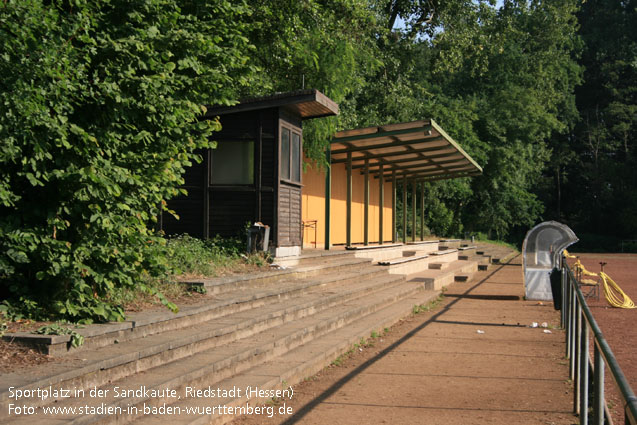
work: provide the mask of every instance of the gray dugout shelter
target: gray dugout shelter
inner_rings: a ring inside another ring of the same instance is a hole
[[[549,221],[538,224],[527,233],[523,245],[523,262],[525,282],[525,297],[530,300],[553,300],[550,279],[550,275],[553,269],[560,267],[562,251],[579,240],[571,229],[566,225],[553,221]]]

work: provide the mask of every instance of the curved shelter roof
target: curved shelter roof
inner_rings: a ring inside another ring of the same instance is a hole
[[[417,121],[348,130],[337,132],[331,142],[331,163],[346,163],[351,155],[352,169],[364,169],[368,166],[370,175],[378,176],[382,173],[384,178],[392,176],[395,171],[397,177],[423,181],[429,181],[474,176],[482,173],[482,169],[434,120],[422,120]]]

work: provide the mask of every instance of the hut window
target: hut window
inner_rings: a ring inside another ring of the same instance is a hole
[[[292,147],[291,158],[292,156],[291,164],[291,168],[292,180],[296,182],[300,182],[301,180],[300,165],[301,167],[301,141],[300,134],[296,133],[292,133]]]
[[[290,178],[290,130],[286,128],[282,128],[281,143],[281,175],[282,179],[289,180]]]
[[[245,185],[254,183],[254,141],[220,141],[212,152],[211,183],[214,185]]]
[[[283,127],[281,133],[281,178],[284,180],[288,180],[301,183],[301,137],[300,133],[294,132],[287,128]]]

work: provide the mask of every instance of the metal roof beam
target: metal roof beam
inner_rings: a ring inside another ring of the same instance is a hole
[[[460,172],[468,172],[473,171],[480,174],[474,167],[470,166],[463,166],[465,167],[457,168],[451,167],[444,170],[437,170],[430,172],[423,172],[426,170],[422,170],[419,172],[409,172],[403,171],[400,176],[410,179],[416,179],[425,178],[431,176],[449,175]],[[379,174],[380,173],[376,173],[374,178],[378,178]],[[387,175],[385,173],[385,178]]]
[[[415,172],[422,171],[426,171],[423,167],[431,167],[433,170],[434,164],[424,163],[426,164],[420,164],[409,166],[402,166],[396,165],[391,168],[385,168],[384,171],[385,172],[396,170],[397,172],[410,171]],[[464,158],[460,158],[446,161],[440,161],[435,164],[438,169],[443,170],[454,168],[455,167],[444,167],[444,165],[453,164],[457,166],[467,166],[471,164]],[[373,169],[370,166],[370,172],[374,174],[379,174],[379,169]]]
[[[372,133],[365,134],[352,136],[336,137],[330,141],[331,144],[362,140],[384,137],[388,137],[406,134],[422,132],[428,135],[431,135],[431,129],[434,128],[430,125],[423,126],[409,128],[397,130],[387,131],[379,131]]]
[[[363,156],[352,158],[353,161],[364,161],[365,158],[372,159],[385,158],[393,156],[398,156],[417,153],[434,152],[436,151],[449,150],[451,146],[438,146],[434,147],[415,149],[412,151],[408,150],[375,154],[368,154],[367,156]],[[384,147],[399,147],[407,145],[415,142],[402,142],[400,143],[391,143]],[[346,157],[341,159],[332,159],[331,163],[343,163],[347,162]],[[437,137],[425,141],[430,142],[445,140],[441,138]],[[377,148],[372,147],[370,148],[361,149],[357,151],[375,149]],[[449,152],[450,155],[458,153],[456,150]],[[346,154],[347,150],[340,150],[342,154]],[[332,157],[336,154],[332,151]],[[417,143],[423,143],[422,141]]]
[[[345,154],[349,152],[356,152],[367,151],[375,149],[389,148],[434,142],[435,141],[446,140],[440,136],[438,137],[432,137],[412,140],[408,141],[404,141],[396,140],[391,142],[383,143],[375,145],[357,146],[351,146],[350,148],[342,149],[338,149],[332,150],[332,155]],[[331,141],[335,144],[344,141]]]
[[[382,158],[376,158],[380,161],[369,166],[371,172],[375,168],[380,166],[381,164],[386,165],[394,165],[403,163],[414,162],[419,162],[423,160],[419,156],[414,158],[409,158],[394,160],[389,160]],[[456,152],[448,152],[448,153],[432,155],[427,156],[428,159],[436,159],[447,158],[453,155],[459,155],[458,159],[448,160],[451,161],[455,161],[466,160],[460,153]],[[353,166],[353,169],[360,169],[365,168],[365,164],[363,164]],[[415,152],[406,152],[402,154],[411,154]]]

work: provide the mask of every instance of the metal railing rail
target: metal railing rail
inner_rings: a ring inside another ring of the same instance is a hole
[[[604,365],[607,365],[612,377],[620,392],[624,407],[625,425],[637,425],[637,400],[610,347],[605,339],[588,306],[576,278],[563,258],[562,279],[562,305],[561,314],[562,326],[566,331],[566,356],[570,361],[569,375],[574,385],[574,413],[579,415],[581,425],[588,425],[590,410],[592,410],[592,424],[603,425],[608,418],[604,394]],[[592,362],[589,353],[589,333],[592,329],[594,350]],[[589,382],[592,382],[593,404],[589,403],[590,399]],[[592,376],[588,375],[591,370]]]

